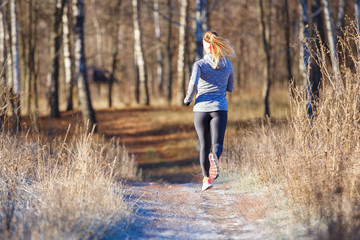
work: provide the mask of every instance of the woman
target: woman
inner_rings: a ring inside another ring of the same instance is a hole
[[[227,60],[227,56],[231,57],[235,57],[235,51],[228,40],[220,37],[216,32],[213,31],[204,33],[203,40],[203,45],[205,53],[204,58],[195,62],[193,68],[188,88],[187,94],[184,100],[184,104],[189,106],[197,90],[197,93],[193,109],[194,113],[194,123],[200,144],[200,161],[203,177],[204,175],[202,190],[204,191],[212,188],[211,179],[216,179],[219,175],[219,169],[218,160],[222,154],[224,137],[227,121],[227,113],[228,109],[226,96],[226,92],[232,92],[234,87],[234,72],[231,62]]]

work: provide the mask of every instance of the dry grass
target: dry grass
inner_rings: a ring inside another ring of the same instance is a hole
[[[357,52],[360,48],[359,40],[354,26],[350,26],[344,34],[345,38],[340,40],[342,52],[338,55],[341,60],[341,76],[343,84],[339,83],[327,63],[327,50],[322,48],[312,52],[313,56],[317,55],[324,79],[320,98],[316,105],[315,115],[310,119],[307,112],[307,102],[305,94],[297,88],[296,95],[291,101],[291,116],[286,124],[279,126],[267,125],[251,132],[242,131],[240,136],[229,146],[228,163],[230,169],[238,168],[243,178],[255,179],[253,186],[267,188],[278,202],[283,202],[282,209],[292,213],[287,218],[289,222],[293,218],[307,226],[307,237],[315,239],[357,239],[360,235],[360,165],[359,161],[360,153],[360,97],[359,93],[360,85],[360,64]]]
[[[91,133],[82,133],[68,141],[57,139],[49,143],[43,143],[40,139],[32,142],[28,136],[16,136],[2,132],[0,136],[0,239],[80,239],[99,238],[106,232],[115,229],[119,232],[124,231],[131,218],[133,211],[132,206],[126,202],[123,188],[120,179],[136,177],[137,170],[134,161],[125,148],[114,141],[107,142],[100,140],[95,140]]]

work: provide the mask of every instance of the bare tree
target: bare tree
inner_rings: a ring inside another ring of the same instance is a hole
[[[28,29],[29,27],[28,46],[29,50],[28,59],[28,67],[29,77],[28,77],[30,88],[30,97],[29,101],[30,105],[29,112],[30,110],[30,116],[33,122],[33,127],[36,132],[40,131],[40,126],[38,108],[38,98],[37,81],[37,76],[35,67],[36,57],[37,34],[37,30],[38,10],[39,4],[37,0],[29,0],[29,24]]]
[[[60,118],[59,103],[59,72],[60,54],[61,46],[62,30],[61,25],[62,19],[65,0],[53,0],[53,6],[55,6],[55,10],[52,19],[52,28],[51,39],[52,41],[50,54],[51,62],[50,68],[51,80],[49,101],[50,105],[50,117]]]
[[[355,0],[354,2],[355,16],[358,27],[359,29],[360,25],[360,0]]]
[[[309,51],[316,51],[316,49],[320,47],[320,40],[323,39],[324,39],[324,35],[322,27],[323,25],[321,11],[320,12],[321,7],[320,0],[302,0],[301,5],[303,24],[303,33],[305,40],[303,47],[304,65],[306,73],[306,84],[307,96],[308,100],[307,107],[308,113],[310,118],[312,118],[315,110],[315,103],[319,98],[321,83],[321,71],[319,65],[317,64],[318,60],[316,55],[311,55]],[[317,27],[318,33],[313,30],[313,24]],[[316,39],[316,37],[320,37],[320,39]],[[310,39],[314,39],[311,42]]]
[[[172,33],[172,7],[172,0],[167,0],[168,18],[168,33],[167,37],[166,54],[167,59],[166,60],[166,72],[167,92],[167,98],[168,104],[171,104],[172,98],[172,51],[171,47]]]
[[[140,0],[132,0],[133,12],[134,37],[134,42],[135,40],[134,46],[135,64],[137,75],[138,90],[136,95],[138,103],[141,102],[141,104],[145,105],[149,105],[150,101],[149,102],[149,97],[147,81],[147,75],[144,56],[143,52],[141,34],[140,17],[139,4]]]
[[[3,15],[3,10],[1,7],[0,12],[0,90],[1,88],[0,92],[0,131],[2,131],[5,117],[6,109],[6,100],[5,95],[6,83],[4,75],[5,73],[6,60],[5,43],[5,29]],[[0,5],[2,5],[4,1],[0,0]]]
[[[12,81],[13,102],[12,100],[14,118],[15,124],[14,128],[15,132],[19,132],[21,130],[21,126],[20,95],[20,64],[19,60],[18,41],[18,30],[17,9],[17,5],[16,0],[10,0],[9,4],[10,8],[11,28],[11,40],[12,62],[12,77],[13,83]]]
[[[301,41],[305,41],[308,42],[309,40],[309,36],[308,9],[306,0],[301,0],[298,7],[300,14],[299,13],[300,17],[299,37]],[[307,84],[307,74],[309,58],[310,57],[308,49],[307,43],[303,42],[300,44],[299,61],[299,68],[302,86],[306,86]]]
[[[155,35],[157,43],[156,55],[157,61],[156,60],[157,70],[157,80],[158,92],[159,96],[162,96],[163,90],[163,63],[162,50],[161,37],[161,33],[159,15],[159,0],[154,0],[154,17]]]
[[[73,62],[72,47],[70,39],[71,39],[71,34],[70,30],[72,25],[71,24],[71,20],[69,21],[71,18],[70,4],[69,0],[66,0],[65,3],[62,19],[63,33],[63,48],[65,75],[65,84],[67,104],[67,111],[72,110],[73,108],[73,85],[74,67]]]
[[[95,113],[92,106],[89,89],[86,70],[85,54],[84,37],[84,7],[83,0],[73,0],[73,14],[76,19],[75,32],[75,73],[78,86],[78,93],[82,114],[83,122],[87,125],[89,129],[96,128],[96,122]]]
[[[97,46],[96,61],[97,65],[101,67],[102,68],[104,67],[103,54],[103,35],[99,20],[98,21],[97,11],[96,0],[91,0],[92,8],[93,12],[92,10],[91,18],[95,29],[96,39],[96,48]]]
[[[266,117],[270,117],[269,98],[271,83],[272,83],[271,76],[271,49],[272,45],[271,40],[271,12],[273,0],[267,1],[263,0],[259,0],[260,16],[260,23],[264,50],[266,57],[266,65],[265,76],[263,86],[263,94],[262,94],[264,101],[264,105],[265,111],[264,113]],[[265,7],[265,3],[267,3],[266,5]]]
[[[199,59],[203,57],[203,53],[202,38],[204,32],[208,31],[209,27],[208,16],[208,4],[207,0],[196,0],[196,7],[195,18],[196,28],[195,32],[196,42],[196,46],[197,58]]]
[[[330,52],[331,62],[333,71],[338,84],[338,88],[340,89],[342,88],[340,72],[339,71],[338,62],[336,52],[336,39],[335,35],[334,28],[332,25],[332,20],[330,8],[328,0],[321,0],[322,2],[323,10],[324,14],[325,28],[329,46]]]
[[[342,26],[343,22],[344,15],[345,13],[345,9],[346,1],[344,0],[339,0],[338,5],[338,12],[336,24],[336,35],[338,35]]]
[[[121,4],[122,0],[118,0],[116,8],[116,12],[114,22],[115,22],[114,27],[113,39],[112,52],[112,69],[110,77],[108,92],[108,99],[109,107],[112,107],[112,87],[114,82],[116,69],[117,69],[117,65],[118,61],[117,61],[119,50],[119,41],[121,32],[120,29],[121,8]]]
[[[177,102],[180,106],[181,105],[185,96],[185,67],[184,69],[185,62],[185,58],[186,36],[186,19],[187,15],[188,1],[186,0],[181,0],[180,17],[179,38],[178,56],[177,73]]]
[[[290,42],[291,35],[290,33],[291,29],[290,28],[289,9],[289,0],[284,0],[284,6],[285,24],[285,29],[284,34],[285,32],[286,51],[286,59],[287,65],[288,75],[287,79],[289,83],[291,82],[293,77],[292,68],[292,60]]]

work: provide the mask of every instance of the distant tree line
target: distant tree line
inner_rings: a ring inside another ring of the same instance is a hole
[[[0,127],[6,119],[13,119],[15,132],[21,130],[21,116],[30,115],[33,122],[33,129],[39,130],[39,113],[45,113],[54,118],[61,117],[61,111],[69,111],[76,108],[81,110],[84,123],[88,123],[91,128],[97,124],[93,104],[105,100],[110,108],[128,104],[153,105],[161,103],[181,105],[193,62],[202,57],[202,36],[205,31],[214,30],[232,42],[238,57],[231,60],[235,69],[237,94],[253,89],[263,88],[262,97],[264,101],[264,116],[271,116],[269,104],[272,86],[286,85],[291,82],[308,88],[309,104],[309,115],[313,110],[313,103],[318,98],[322,77],[315,58],[310,56],[311,48],[316,48],[320,41],[312,41],[306,44],[306,39],[312,39],[319,36],[322,43],[328,47],[330,53],[329,64],[341,83],[341,76],[337,64],[337,36],[341,35],[341,29],[351,21],[359,21],[359,1],[341,0],[258,0],[252,1],[240,0],[79,0],[0,0],[0,63],[2,67],[1,83],[4,90],[0,100],[0,109],[7,109],[0,112]],[[107,87],[107,97],[103,98],[94,92],[90,93],[91,83],[99,81]],[[4,100],[5,93],[8,97],[8,101]],[[306,81],[308,73],[311,81]]]

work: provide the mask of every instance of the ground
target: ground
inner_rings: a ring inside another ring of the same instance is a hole
[[[127,185],[128,193],[131,198],[137,202],[136,206],[140,208],[138,212],[139,217],[132,226],[130,226],[127,235],[127,239],[253,239],[270,239],[266,234],[266,232],[261,230],[255,219],[251,219],[251,208],[249,208],[248,199],[243,195],[233,192],[228,184],[215,184],[214,188],[208,191],[202,192],[200,183],[173,184],[165,183],[143,182],[135,182]]]
[[[114,137],[119,139],[136,158],[139,166],[142,170],[143,181],[129,181],[124,185],[129,199],[136,202],[137,216],[134,222],[129,227],[126,239],[205,239],[209,238],[220,239],[268,239],[265,232],[261,231],[257,223],[264,216],[257,214],[266,210],[262,209],[262,200],[258,198],[251,198],[234,190],[230,181],[215,181],[213,190],[201,192],[201,174],[196,147],[197,141],[192,119],[193,115],[191,108],[175,107],[156,108],[152,107],[141,107],[137,108],[97,110],[96,114],[98,125],[99,135],[109,139]],[[50,136],[65,134],[64,130],[70,122],[73,126],[70,131],[74,131],[76,125],[81,122],[80,112],[76,111],[63,113],[60,119],[41,118],[43,129],[49,132]],[[230,117],[225,141],[235,133],[240,124]],[[257,211],[253,211],[256,207]]]

